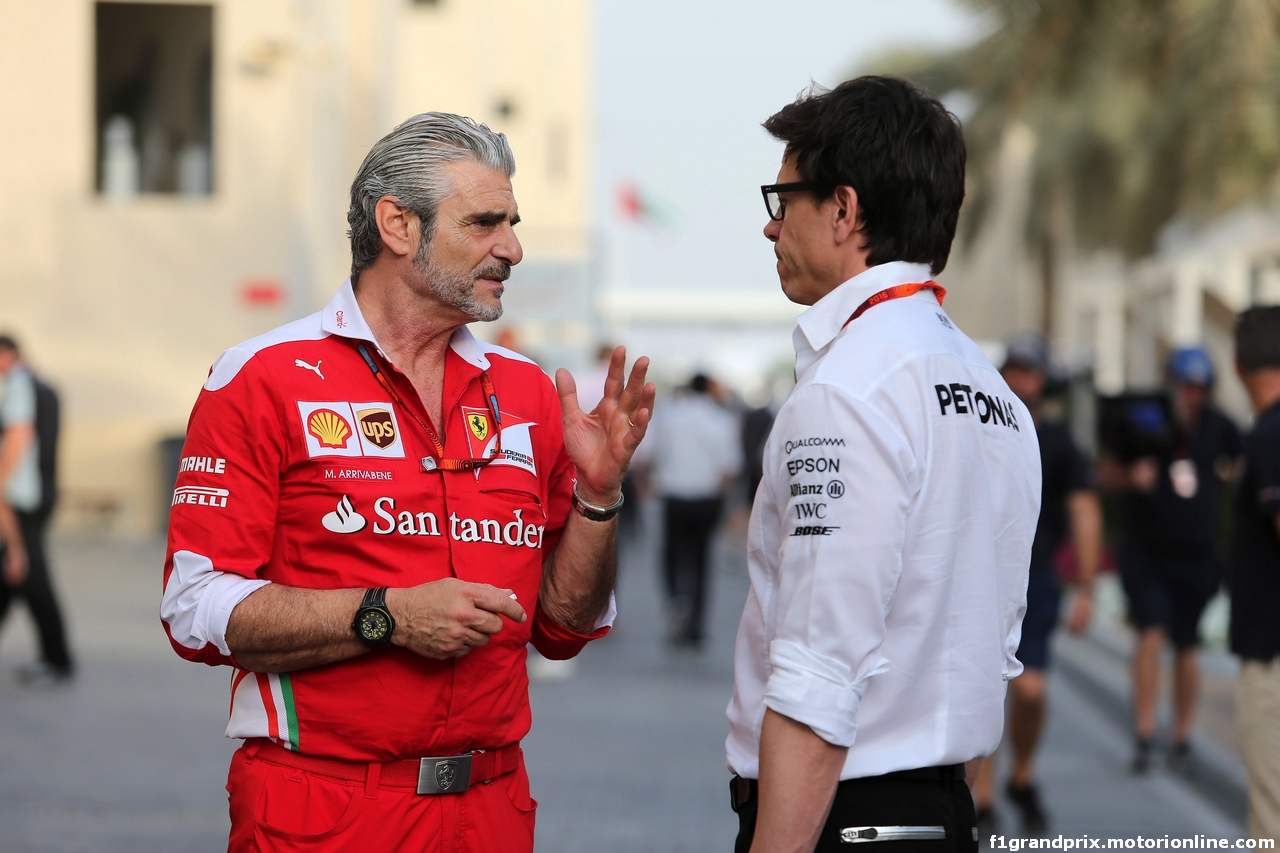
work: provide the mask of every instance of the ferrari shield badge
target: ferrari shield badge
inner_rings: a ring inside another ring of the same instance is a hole
[[[489,423],[489,419],[486,414],[478,412],[470,412],[466,417],[469,428],[471,432],[479,441],[484,442],[488,439],[490,430]]]
[[[458,762],[454,761],[441,761],[436,764],[436,781],[441,791],[449,791],[457,780],[458,774]]]

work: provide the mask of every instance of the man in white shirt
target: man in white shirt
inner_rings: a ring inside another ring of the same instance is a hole
[[[1033,418],[989,362],[941,309],[944,292],[932,279],[946,264],[963,195],[965,150],[959,123],[936,101],[901,79],[863,76],[827,92],[808,92],[764,123],[786,146],[777,185],[763,187],[782,289],[790,300],[807,306],[794,333],[797,386],[780,411],[765,450],[764,476],[752,511],[748,547],[751,588],[738,633],[727,753],[740,829],[736,850],[756,853],[848,849],[847,843],[894,840],[893,850],[977,850],[973,805],[964,777],[1000,742],[1006,682],[1022,670],[1016,658],[1031,548],[1039,508],[1041,474]]]
[[[738,420],[711,396],[709,377],[700,373],[691,378],[687,389],[666,401],[652,425],[649,448],[646,452],[654,490],[663,502],[663,569],[669,609],[668,640],[674,648],[698,651],[703,643],[707,582],[713,536],[722,514],[724,495],[737,476],[741,462]]]

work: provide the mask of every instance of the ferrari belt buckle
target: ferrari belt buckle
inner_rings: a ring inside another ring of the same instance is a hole
[[[420,795],[449,794],[461,793],[469,790],[472,759],[471,753],[442,757],[425,757],[420,759],[420,767],[416,793]]]

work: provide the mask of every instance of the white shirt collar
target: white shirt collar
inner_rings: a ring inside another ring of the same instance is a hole
[[[321,327],[324,332],[349,339],[370,341],[377,347],[379,354],[391,361],[381,349],[360,309],[349,277],[322,311]],[[450,341],[450,348],[466,362],[482,370],[487,369],[490,365],[480,343],[465,324],[454,331]]]
[[[897,261],[873,266],[838,286],[807,309],[799,316],[793,336],[793,343],[797,357],[796,374],[801,374],[838,335],[853,312],[870,297],[884,289],[906,283],[920,283],[932,280],[930,265]]]

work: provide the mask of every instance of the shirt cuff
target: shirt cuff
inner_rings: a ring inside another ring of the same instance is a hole
[[[557,623],[547,616],[539,604],[535,607],[534,622],[531,641],[537,651],[548,659],[561,660],[575,657],[588,642],[605,636],[610,630],[616,615],[616,603],[612,592],[609,604],[589,634],[580,634]]]
[[[855,718],[867,678],[888,670],[888,662],[877,654],[856,678],[846,664],[791,641],[775,640],[770,645],[769,653],[771,669],[764,698],[765,705],[774,711],[806,725],[825,741],[835,746],[850,747],[854,743],[857,727]]]
[[[165,588],[161,604],[161,617],[168,626],[173,640],[187,649],[202,650],[211,642],[222,655],[230,657],[231,653],[226,643],[226,633],[231,613],[244,598],[270,581],[247,578],[241,575],[216,570],[208,557],[188,551],[177,551],[173,556],[173,568]]]

